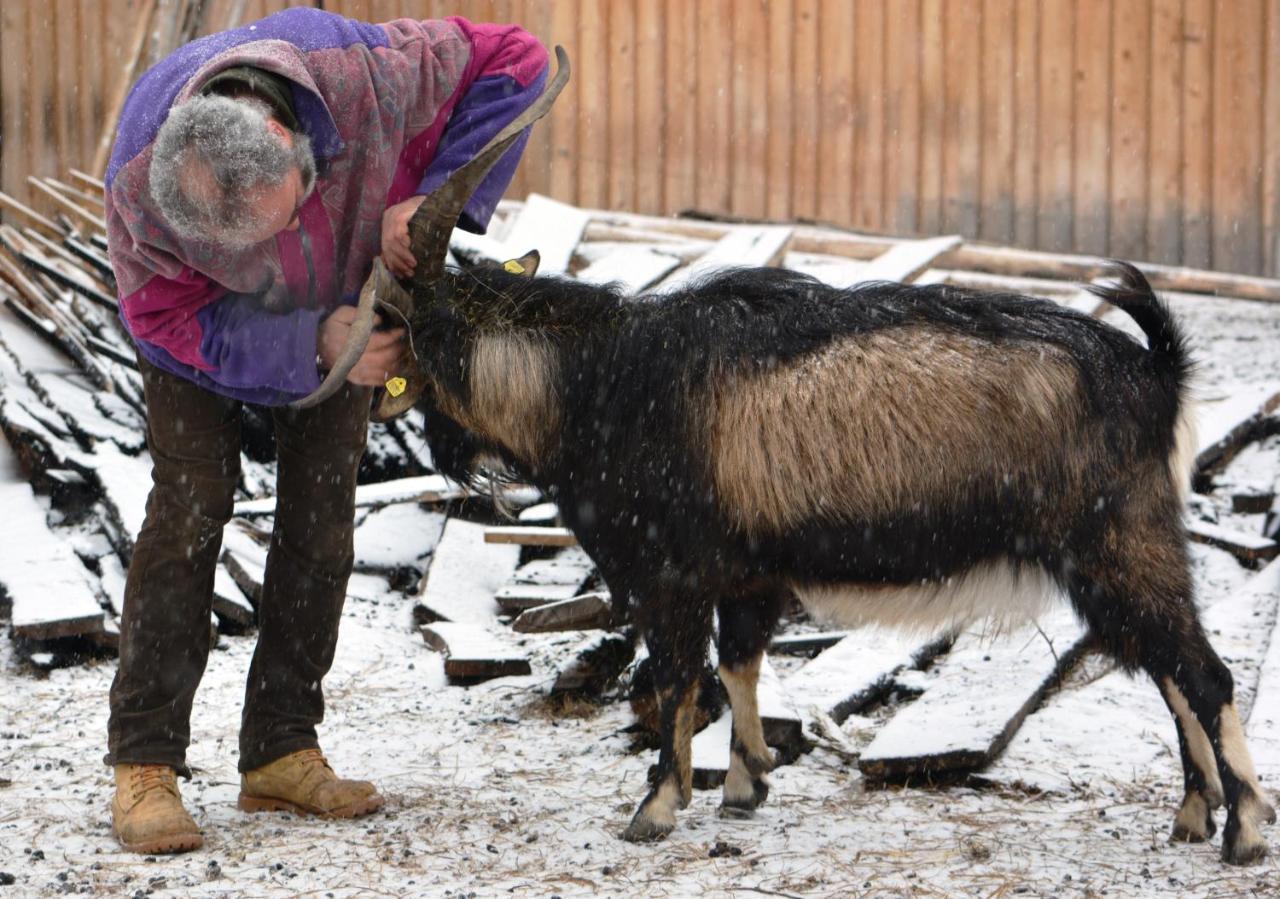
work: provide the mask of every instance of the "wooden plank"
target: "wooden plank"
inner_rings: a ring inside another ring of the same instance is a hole
[[[813,656],[822,651],[832,647],[849,635],[849,631],[831,631],[777,636],[770,641],[769,651],[776,654]]]
[[[444,670],[451,682],[473,683],[499,677],[528,675],[532,672],[528,658],[518,648],[510,646],[496,635],[475,624],[465,623],[438,622],[421,627],[420,632],[428,646],[445,655]]]
[[[764,0],[738,0],[733,5],[733,14],[723,27],[729,32],[729,45],[726,49],[732,60],[731,76],[724,86],[730,96],[732,151],[729,158],[729,202],[726,210],[733,214],[760,219],[766,214],[768,190],[767,173],[769,114],[768,94],[770,81],[769,72],[778,70],[770,66],[768,52],[768,22]]]
[[[946,40],[943,57],[946,73],[944,95],[946,104],[945,127],[945,155],[943,169],[943,214],[941,231],[958,232],[968,237],[976,237],[979,230],[982,134],[982,90],[981,0],[946,0]]]
[[[401,503],[442,503],[462,498],[468,494],[465,489],[442,475],[428,475],[357,486],[355,500],[356,508],[373,508]],[[235,517],[252,518],[274,514],[276,503],[275,496],[236,502],[232,511]]]
[[[27,3],[0,3],[0,134],[4,135],[0,143],[0,195],[18,192],[23,178],[32,168],[28,156],[36,144],[33,130],[38,121],[29,118],[23,103],[28,57],[33,45],[26,37],[27,17],[36,14],[36,8]]]
[[[855,4],[853,104],[856,111],[853,137],[854,171],[851,224],[857,228],[883,230],[885,226],[885,164],[887,154],[885,112],[886,72],[885,44],[887,5],[880,0]]]
[[[884,103],[885,115],[884,210],[883,230],[889,233],[910,234],[917,231],[919,182],[918,175],[921,146],[921,89],[919,73],[922,67],[920,0],[901,1],[885,4],[885,53],[893,62],[895,72],[886,79]]]
[[[981,162],[979,235],[982,239],[1006,243],[1014,241],[1015,103],[1015,0],[984,0],[981,12],[982,41],[981,66]]]
[[[1113,6],[1111,21],[1107,24],[1113,36],[1110,70],[1112,74],[1109,147],[1110,156],[1109,227],[1108,255],[1129,259],[1148,259],[1146,232],[1148,209],[1147,185],[1152,165],[1148,143],[1154,118],[1151,106],[1151,41],[1152,15],[1151,0],[1123,0]]]
[[[922,0],[920,42],[921,124],[918,136],[919,151],[919,207],[915,232],[923,234],[936,234],[943,230],[944,164],[946,143],[945,64],[945,35],[944,0]]]
[[[635,72],[633,77],[635,125],[631,130],[631,139],[635,147],[636,165],[635,190],[629,207],[642,212],[656,214],[664,211],[662,203],[663,176],[667,152],[666,119],[669,108],[664,101],[666,93],[664,59],[664,26],[663,5],[657,1],[636,4],[635,17]]]
[[[1262,170],[1263,181],[1262,222],[1264,267],[1261,273],[1270,277],[1280,276],[1280,0],[1268,0],[1266,17],[1265,82],[1262,88],[1263,105],[1262,116],[1263,125]]]
[[[791,168],[789,181],[792,199],[792,215],[798,218],[813,220],[818,218],[820,166],[811,162],[818,161],[824,127],[821,110],[822,85],[819,56],[820,0],[794,0],[793,43],[794,119],[793,158],[804,162]]]
[[[1194,541],[1217,547],[1229,552],[1246,565],[1254,566],[1258,563],[1273,560],[1280,552],[1280,544],[1265,537],[1222,527],[1195,519],[1187,521],[1188,536]]]
[[[1261,780],[1272,787],[1280,780],[1280,616],[1271,629],[1268,647],[1259,672],[1257,690],[1247,719],[1246,734]],[[1280,595],[1280,562],[1274,562],[1256,576],[1250,586]]]
[[[662,151],[664,157],[661,213],[691,207],[695,204],[695,161],[697,154],[697,73],[694,54],[698,36],[698,6],[683,0],[665,0],[665,55],[663,69],[665,138]]]
[[[605,119],[608,131],[608,157],[605,172],[607,204],[612,208],[635,208],[636,188],[635,177],[638,160],[636,127],[637,85],[643,83],[645,91],[653,89],[647,79],[638,83],[636,65],[635,3],[608,3],[605,31],[608,95]]]
[[[1240,85],[1263,85],[1264,0],[1232,0],[1215,6],[1213,60],[1213,133],[1234,135],[1231,143],[1215,143],[1212,176],[1213,268],[1253,274],[1262,272],[1261,222],[1263,121],[1260,89],[1240,90]]]
[[[246,630],[256,626],[256,611],[254,603],[240,587],[238,582],[228,571],[224,565],[219,565],[215,570],[212,611],[217,615],[225,630]]]
[[[494,598],[495,592],[509,580],[518,563],[520,551],[517,545],[496,545],[485,540],[486,526],[452,518],[446,524],[421,585],[417,604],[437,620],[485,626],[494,622],[499,610]]]
[[[1015,95],[1016,123],[1015,137],[1016,149],[1012,175],[1014,195],[1014,217],[1011,241],[1019,245],[1030,246],[1035,244],[1038,219],[1039,103],[1039,21],[1041,4],[1016,3],[1014,10],[1015,20],[1013,39],[1015,44]]]
[[[578,77],[570,80],[578,85],[577,129],[575,163],[578,177],[575,203],[579,205],[608,206],[607,169],[609,149],[608,108],[609,104],[607,66],[599,63],[607,58],[607,39],[610,4],[597,0],[579,0],[582,8],[576,23],[580,59],[596,61],[599,66],[597,77]]]
[[[748,59],[747,64],[759,70],[763,98],[767,111],[765,118],[767,129],[764,171],[764,215],[773,220],[789,220],[792,214],[790,180],[793,163],[795,108],[793,97],[795,81],[793,69],[794,23],[794,0],[773,0],[765,5],[767,46],[762,48],[767,54],[768,66],[759,66]],[[777,73],[773,78],[767,73]]]
[[[232,524],[224,528],[221,558],[221,564],[232,581],[249,601],[253,609],[257,609],[261,602],[265,571],[267,548],[252,537],[248,531]],[[224,587],[224,591],[229,591],[230,587]]]
[[[362,572],[392,573],[404,569],[420,571],[440,540],[446,520],[444,512],[430,510],[417,503],[402,503],[375,508],[358,523],[354,536],[355,569]]]
[[[656,286],[658,291],[668,291],[682,287],[698,278],[723,268],[735,266],[775,266],[784,253],[794,231],[787,227],[765,226],[754,227],[744,226],[729,233],[715,244],[712,249],[689,265],[675,271]]]
[[[576,274],[577,281],[595,284],[615,284],[627,295],[636,294],[653,285],[682,263],[680,257],[664,252],[651,246],[635,245],[618,249],[585,267]]]
[[[88,209],[66,196],[44,181],[33,176],[28,176],[27,183],[38,191],[50,198],[55,204],[72,213],[84,223],[105,232],[106,226],[105,222],[101,215]]]
[[[509,252],[508,258],[516,258],[536,248],[540,256],[538,274],[557,275],[566,272],[574,251],[590,218],[590,213],[538,194],[532,194],[528,198],[503,242]]]
[[[696,67],[697,109],[694,202],[698,208],[717,211],[730,209],[730,183],[729,160],[732,146],[731,93],[727,88],[732,79],[732,57],[723,44],[699,38],[693,50],[691,64]],[[696,33],[699,37],[720,32],[733,20],[732,0],[704,0],[697,4],[698,26]]]
[[[1207,269],[1213,262],[1212,212],[1213,208],[1212,180],[1215,138],[1213,112],[1213,23],[1212,0],[1183,0],[1183,15],[1184,90],[1182,100],[1182,171],[1183,243],[1182,264]]]
[[[1216,401],[1206,400],[1197,406],[1197,432],[1199,443],[1195,467],[1202,475],[1223,467],[1254,434],[1265,417],[1280,407],[1280,381],[1229,388]]]
[[[7,446],[0,446],[0,453],[4,454],[5,481],[0,481],[0,506],[5,512],[0,518],[0,545],[5,547],[6,562],[0,570],[0,588],[11,604],[10,621],[13,635],[25,639],[38,640],[92,633],[102,630],[104,614],[90,583],[85,568],[66,539],[54,535],[48,528],[46,511],[36,499],[29,484],[24,481],[7,481],[9,477],[20,476],[15,459]]]
[[[863,268],[860,274],[861,279],[865,281],[885,280],[909,283],[931,266],[937,258],[953,250],[963,242],[961,235],[947,235],[936,238],[902,242],[885,252]]]
[[[802,711],[814,707],[839,723],[885,693],[893,685],[895,674],[905,668],[917,665],[939,653],[947,643],[934,638],[921,638],[875,628],[864,628],[853,632],[783,680],[783,687],[793,706]]]
[[[485,543],[516,545],[569,547],[578,545],[577,539],[570,530],[563,528],[516,526],[487,527],[484,537]]]
[[[579,99],[581,92],[582,77],[572,77],[559,96],[546,124],[550,133],[549,194],[562,201],[581,205],[585,202],[579,191],[577,175],[579,167],[571,162],[582,154],[578,138],[582,115]],[[577,27],[582,0],[561,0],[550,5],[550,19],[549,32],[552,43],[563,44],[572,61],[583,60]]]
[[[1182,100],[1184,89],[1182,0],[1152,0],[1149,89],[1151,114],[1147,124],[1149,144],[1149,168],[1146,187],[1146,259],[1172,265],[1182,259]],[[1149,83],[1144,74],[1143,84]]]
[[[858,766],[865,776],[881,780],[972,770],[986,766],[1000,752],[1047,691],[1081,656],[1087,641],[1087,632],[1065,605],[1044,617],[1037,630],[1025,628],[994,641],[979,624],[961,633],[948,653],[935,664],[936,676],[921,698],[897,713],[862,752]]]
[[[512,624],[512,629],[519,633],[543,633],[576,630],[606,629],[612,626],[613,620],[612,606],[608,594],[595,592],[527,609],[519,614]]]
[[[47,230],[50,234],[60,237],[64,235],[65,230],[47,217],[5,193],[0,192],[0,208],[19,213],[27,220]]]
[[[1076,20],[1074,3],[1056,2],[1041,5],[1039,21],[1039,58],[1037,111],[1038,121],[1037,222],[1035,246],[1057,252],[1071,249],[1073,232],[1072,157],[1077,116],[1074,104],[1074,79],[1073,56]]]
[[[1109,243],[1109,215],[1110,187],[1107,175],[1111,150],[1112,56],[1111,0],[1080,0],[1076,5],[1074,56],[1071,78],[1073,93],[1073,180],[1060,185],[1061,190],[1070,191],[1072,199],[1072,249],[1077,252],[1099,255],[1107,255]]]
[[[854,174],[854,125],[856,111],[854,107],[854,59],[849,50],[849,37],[855,30],[855,5],[842,0],[820,0],[818,46],[822,128],[818,149],[818,183],[817,214],[820,219],[850,225],[853,208],[852,199],[857,184]]]
[[[538,559],[524,564],[514,572],[510,581],[497,591],[495,599],[504,612],[515,613],[538,606],[569,599],[579,595],[594,571],[594,562],[578,547],[568,547],[549,559]]]

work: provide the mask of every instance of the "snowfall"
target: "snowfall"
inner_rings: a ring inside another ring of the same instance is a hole
[[[447,683],[442,657],[424,643],[412,620],[413,597],[372,572],[394,564],[425,565],[441,526],[435,513],[416,509],[393,528],[361,528],[336,661],[325,685],[327,712],[320,743],[339,773],[374,780],[388,800],[383,811],[361,820],[331,822],[237,811],[237,738],[242,692],[255,637],[221,635],[196,698],[184,799],[206,836],[203,849],[180,856],[141,857],[121,851],[110,833],[111,776],[103,762],[112,658],[44,670],[20,655],[7,634],[0,639],[0,888],[0,897],[61,894],[185,896],[1129,896],[1279,896],[1280,861],[1235,869],[1219,862],[1220,837],[1200,845],[1171,844],[1167,838],[1182,791],[1174,726],[1155,688],[1091,656],[1043,700],[992,766],[958,784],[869,785],[853,759],[893,718],[910,710],[942,665],[900,671],[901,689],[830,729],[811,708],[798,708],[813,749],[772,772],[769,800],[750,821],[719,818],[719,791],[698,789],[668,840],[641,846],[620,840],[657,753],[638,744],[623,686],[597,701],[563,702],[549,695],[556,673],[590,635],[582,632],[521,637],[533,674],[460,687]],[[1224,551],[1197,544],[1194,550],[1199,599],[1214,641],[1235,674],[1242,713],[1252,709],[1275,623],[1278,569],[1250,570]],[[1208,403],[1280,379],[1280,305],[1179,296],[1170,300],[1192,335],[1201,363],[1198,391]],[[1277,489],[1280,438],[1249,446],[1221,476],[1198,508],[1231,529],[1260,534],[1263,516],[1232,513],[1231,488]],[[21,347],[28,368],[68,368],[0,309],[0,334]],[[1280,791],[1280,744],[1263,742],[1253,747],[1265,785]],[[938,734],[965,727],[965,711],[943,707],[927,725]],[[1021,630],[986,644],[1013,655],[1040,637]],[[12,454],[0,439],[0,485],[24,480]],[[776,654],[772,664],[784,688],[807,659]],[[0,547],[0,560],[23,556],[22,542]],[[1279,645],[1271,646],[1270,677],[1280,671]],[[145,497],[145,465],[133,489]],[[1280,846],[1280,825],[1264,830]]]

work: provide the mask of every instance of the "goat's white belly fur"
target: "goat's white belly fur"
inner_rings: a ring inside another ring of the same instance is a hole
[[[993,618],[999,628],[1011,628],[1041,615],[1050,607],[1066,600],[1065,594],[1054,580],[1039,566],[1018,566],[1005,562],[992,562],[978,566],[963,575],[941,581],[907,585],[874,585],[855,583],[793,583],[792,588],[815,620],[841,627],[855,627],[873,624],[911,631],[934,631],[954,629],[976,619]]]

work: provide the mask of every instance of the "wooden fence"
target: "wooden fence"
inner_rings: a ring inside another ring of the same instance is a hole
[[[362,19],[461,14],[474,19],[516,21],[571,53],[576,75],[550,120],[538,128],[511,194],[539,191],[577,205],[665,213],[689,209],[752,218],[821,220],[862,229],[903,234],[956,232],[982,240],[1280,276],[1280,0],[505,0],[437,2],[330,0],[325,8]],[[89,168],[105,120],[140,37],[139,20],[155,0],[5,0],[0,10],[0,185],[40,206],[23,183],[28,174],[60,176],[68,167]],[[177,12],[186,5],[202,10],[199,31],[217,30],[238,13],[246,21],[288,5],[280,0],[159,0],[143,64],[176,33]]]

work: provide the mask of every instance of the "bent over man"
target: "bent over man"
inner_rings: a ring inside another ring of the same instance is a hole
[[[365,443],[372,389],[395,371],[406,341],[401,330],[377,332],[339,392],[310,409],[287,406],[313,391],[338,355],[354,318],[353,303],[377,255],[399,276],[414,270],[406,224],[423,198],[534,100],[546,80],[547,52],[519,27],[473,24],[461,18],[367,24],[309,8],[293,8],[248,26],[193,41],[147,71],[129,95],[106,177],[109,249],[118,282],[121,317],[135,340],[144,384],[154,481],[128,573],[118,669],[111,691],[107,763],[114,766],[113,832],[125,848],[146,853],[187,851],[203,844],[199,828],[181,803],[176,775],[190,776],[186,761],[193,696],[207,663],[213,578],[239,475],[240,403],[270,405],[278,448],[278,504],[258,615],[259,635],[248,677],[240,735],[241,808],[351,817],[373,812],[384,802],[372,783],[338,778],[320,751],[315,727],[323,718],[322,682],[332,663],[352,559],[355,474]],[[523,137],[490,172],[463,210],[460,226],[483,233],[524,147]]]

